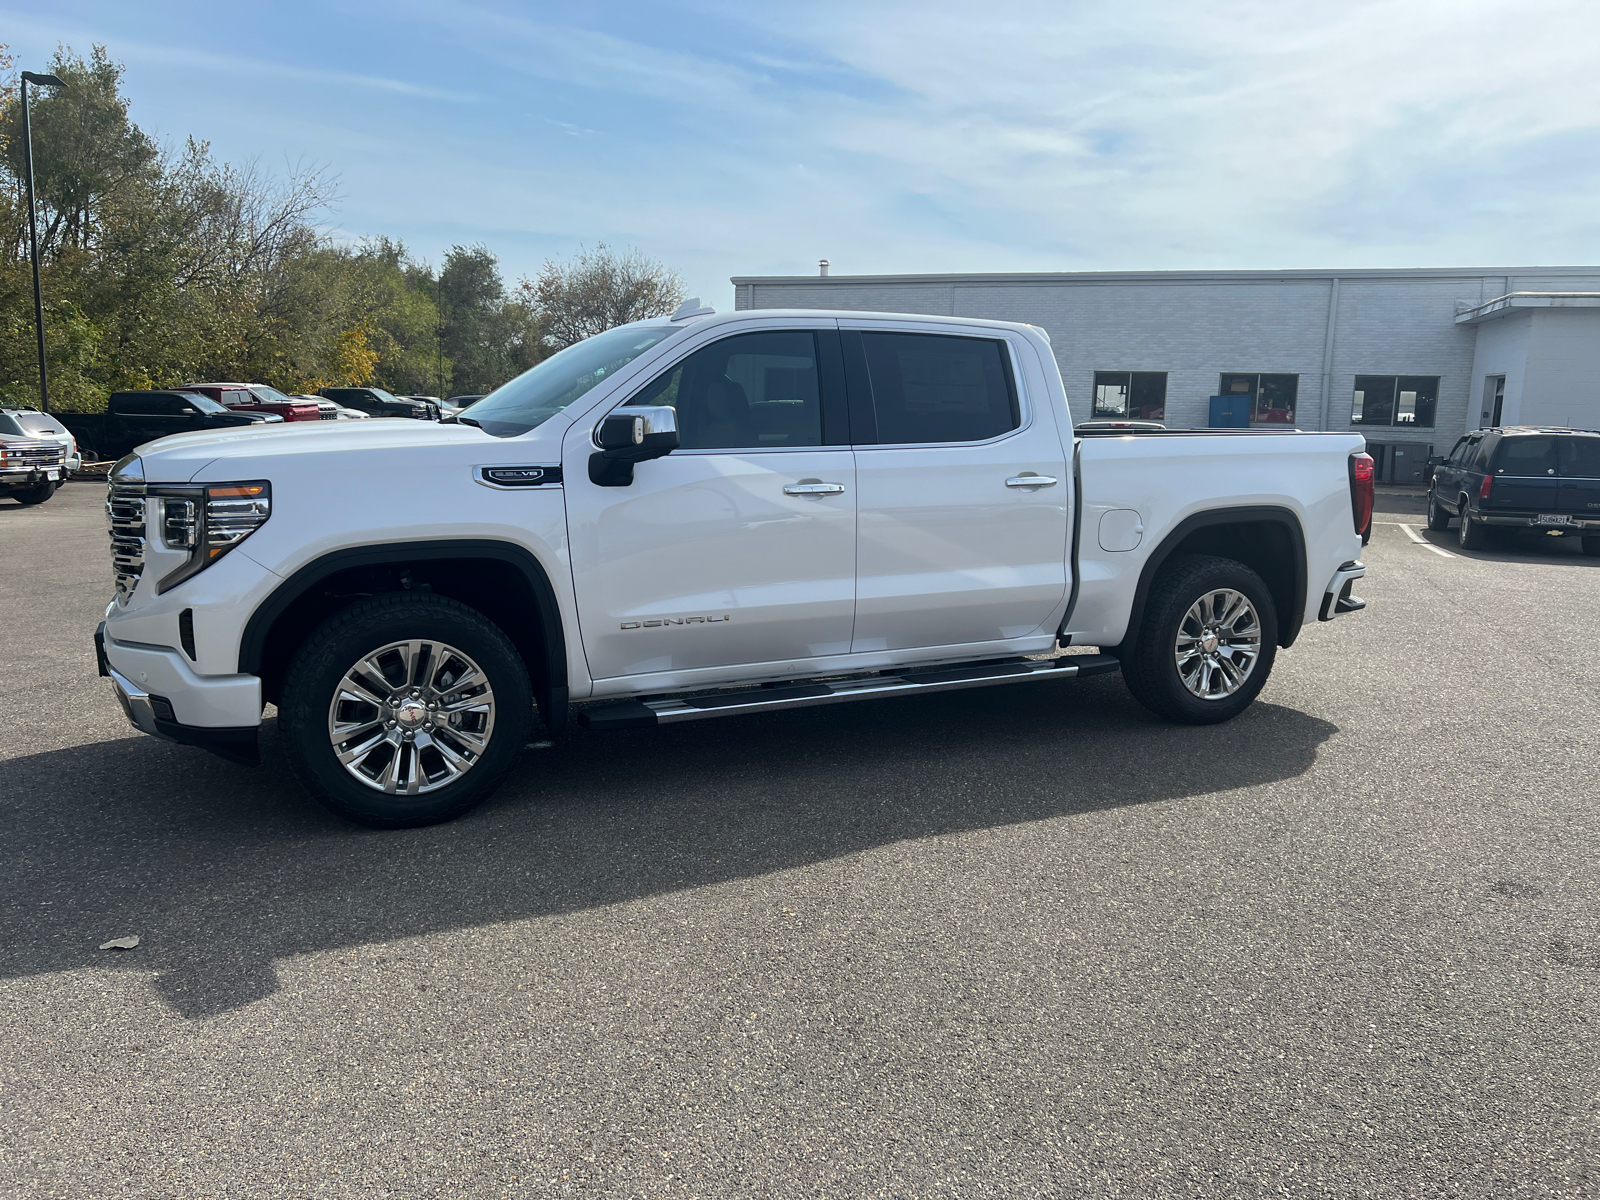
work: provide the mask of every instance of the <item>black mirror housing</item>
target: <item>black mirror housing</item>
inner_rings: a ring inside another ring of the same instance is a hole
[[[615,410],[602,419],[593,432],[592,441],[600,449],[589,458],[589,479],[598,486],[615,487],[632,485],[634,464],[667,455],[680,446],[675,409],[669,406],[641,406]]]

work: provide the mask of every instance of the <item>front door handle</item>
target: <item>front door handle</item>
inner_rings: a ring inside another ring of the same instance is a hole
[[[805,481],[784,486],[783,490],[786,495],[802,497],[817,497],[838,495],[844,492],[845,488],[844,484],[815,481]]]
[[[1053,486],[1059,482],[1057,478],[1030,473],[1026,473],[1006,479],[1007,488],[1022,489],[1035,489]]]

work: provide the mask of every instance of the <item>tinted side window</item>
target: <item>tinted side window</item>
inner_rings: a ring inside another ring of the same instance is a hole
[[[678,415],[680,446],[684,449],[739,449],[822,446],[823,442],[816,337],[810,331],[773,331],[735,335],[703,348],[655,380],[628,402],[628,406],[663,405],[674,407]]]
[[[1020,412],[1004,341],[947,335],[867,332],[861,335],[869,373],[878,444],[916,444],[984,441],[1006,433],[1020,426]]]
[[[1561,475],[1593,478],[1600,478],[1600,437],[1571,437],[1560,439],[1560,471]]]
[[[1461,465],[1466,458],[1471,444],[1467,438],[1461,438],[1453,449],[1448,460],[1451,466]]]
[[[109,408],[114,414],[135,415],[147,415],[157,410],[152,405],[154,397],[147,394],[131,393],[115,394],[110,398]]]
[[[1493,470],[1496,475],[1519,476],[1539,476],[1554,474],[1557,466],[1556,439],[1552,437],[1534,436],[1530,437],[1509,437],[1504,439],[1494,457]]]

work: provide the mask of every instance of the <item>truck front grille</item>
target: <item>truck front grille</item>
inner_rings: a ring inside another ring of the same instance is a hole
[[[62,466],[65,459],[65,447],[56,442],[32,441],[26,442],[14,441],[7,444],[4,449],[4,465],[9,469],[48,469]]]
[[[115,575],[115,586],[118,597],[125,600],[133,591],[143,570],[146,529],[146,498],[144,484],[112,484],[109,489],[106,504],[110,533],[111,557]]]

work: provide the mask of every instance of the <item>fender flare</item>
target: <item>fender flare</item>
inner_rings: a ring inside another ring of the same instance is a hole
[[[1210,526],[1254,523],[1266,523],[1282,527],[1288,535],[1293,553],[1290,613],[1279,612],[1278,644],[1285,648],[1292,645],[1303,625],[1308,593],[1308,559],[1304,530],[1299,518],[1290,508],[1277,505],[1249,505],[1210,509],[1189,515],[1169,531],[1144,563],[1135,592],[1126,634],[1118,652],[1130,652],[1137,640],[1149,591],[1160,568],[1190,534]]]
[[[490,539],[443,539],[373,545],[332,551],[297,569],[260,603],[246,622],[239,645],[237,672],[261,676],[268,636],[276,621],[316,585],[338,573],[355,568],[403,565],[422,562],[468,558],[505,562],[518,570],[527,581],[535,601],[536,616],[545,645],[545,677],[542,688],[536,686],[535,699],[550,731],[559,734],[565,726],[568,706],[568,660],[562,620],[556,595],[543,564],[527,548],[508,542]]]

